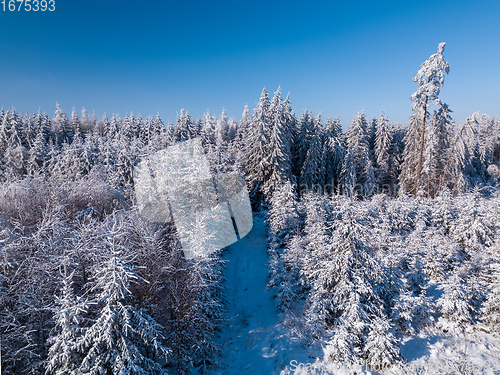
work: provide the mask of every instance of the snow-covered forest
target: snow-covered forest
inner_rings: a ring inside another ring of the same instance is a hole
[[[387,371],[406,361],[400,350],[404,341],[430,329],[456,336],[477,331],[493,336],[500,334],[500,189],[500,118],[479,113],[471,114],[463,123],[454,122],[452,108],[438,98],[449,68],[443,57],[444,44],[424,63],[415,78],[411,121],[405,124],[393,122],[383,113],[371,119],[362,111],[354,115],[351,125],[307,111],[295,114],[290,97],[283,97],[279,88],[272,96],[264,89],[253,113],[247,105],[240,120],[208,113],[194,121],[186,110],[181,110],[174,124],[164,124],[160,116],[142,118],[132,114],[97,117],[84,110],[67,114],[58,106],[53,117],[43,112],[20,114],[13,109],[0,111],[0,322],[2,374],[138,374],[189,373],[193,367],[216,372],[225,346],[216,339],[225,324],[226,304],[223,249],[206,257],[185,260],[173,223],[150,223],[140,216],[135,205],[133,168],[145,157],[172,144],[200,137],[213,171],[240,175],[246,179],[254,211],[267,216],[269,283],[283,327],[304,341],[304,351],[314,344],[324,348],[324,360],[349,366],[362,363]],[[455,371],[466,374],[471,369],[459,368]]]

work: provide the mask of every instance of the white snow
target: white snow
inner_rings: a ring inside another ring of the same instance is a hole
[[[230,246],[224,258],[227,262],[225,267],[226,289],[228,302],[227,323],[223,324],[223,329],[219,339],[223,350],[222,359],[221,374],[244,374],[248,373],[271,374],[273,369],[276,365],[276,351],[273,347],[275,343],[274,333],[277,322],[277,316],[272,293],[266,286],[268,277],[267,258],[267,229],[261,217],[254,217],[254,227],[249,234],[235,244]]]
[[[300,362],[311,360],[308,356],[310,350],[305,347],[301,347],[302,341],[298,338],[293,338],[293,333],[283,327],[280,323],[272,291],[267,288],[268,277],[267,228],[263,217],[255,215],[253,228],[249,234],[235,244],[231,245],[223,257],[227,262],[225,266],[226,289],[228,305],[227,310],[227,322],[222,323],[222,330],[217,339],[221,346],[222,352],[221,365],[213,370],[213,374],[229,375],[234,374],[278,374],[294,359]]]
[[[436,328],[406,340],[402,344],[401,351],[407,362],[397,368],[393,367],[384,372],[377,372],[364,366],[358,366],[349,370],[340,368],[335,364],[322,362],[323,352],[318,346],[307,346],[303,338],[296,336],[291,324],[282,324],[283,314],[277,312],[272,292],[267,287],[268,275],[267,228],[263,217],[255,215],[253,230],[244,238],[231,246],[223,256],[227,262],[225,267],[226,289],[228,303],[227,318],[217,339],[221,345],[222,353],[221,365],[213,369],[211,373],[224,375],[261,374],[436,374],[500,374],[500,340],[485,332],[479,331],[453,335],[444,333]],[[302,305],[296,304],[294,312],[300,321]],[[196,374],[199,369],[193,369]]]

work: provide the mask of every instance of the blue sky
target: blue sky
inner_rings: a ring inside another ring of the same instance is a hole
[[[68,114],[74,106],[79,112],[83,106],[100,117],[104,112],[125,115],[128,111],[144,116],[160,113],[165,122],[174,122],[179,109],[186,108],[196,119],[208,109],[214,114],[220,114],[223,106],[231,117],[240,118],[244,105],[255,107],[264,85],[272,94],[280,84],[285,95],[289,91],[294,111],[299,115],[304,108],[327,116],[339,116],[345,128],[357,111],[365,110],[369,117],[378,116],[383,109],[391,120],[405,122],[411,113],[410,97],[416,87],[412,80],[422,62],[435,52],[439,42],[446,41],[445,58],[451,65],[440,97],[449,104],[458,122],[474,111],[500,115],[500,74],[498,70],[500,59],[500,1],[343,1],[188,1],[138,1],[56,0],[55,12],[0,12],[0,107],[32,112],[41,109],[52,115],[57,101]]]

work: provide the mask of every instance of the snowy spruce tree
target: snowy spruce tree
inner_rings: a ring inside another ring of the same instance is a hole
[[[392,137],[391,131],[389,127],[388,120],[383,111],[376,123],[375,141],[374,150],[374,158],[376,162],[376,174],[378,182],[384,191],[391,190],[392,181],[391,180],[391,172],[393,155],[391,155]]]
[[[274,95],[269,108],[270,134],[267,159],[266,163],[269,169],[266,175],[264,184],[262,189],[265,196],[268,200],[272,195],[272,193],[282,185],[288,181],[295,183],[295,179],[291,170],[291,154],[290,121],[290,114],[285,113],[281,99],[281,90],[279,87]]]
[[[60,107],[59,104],[56,104],[57,108],[52,123],[54,132],[59,143],[60,142],[71,143],[73,139],[74,129],[71,123],[64,112]]]
[[[102,234],[103,240],[103,250],[107,256],[97,270],[93,289],[98,293],[97,298],[100,308],[92,325],[87,328],[84,335],[78,340],[77,349],[85,355],[78,370],[83,374],[96,375],[141,374],[162,374],[167,373],[158,361],[164,361],[169,351],[162,343],[161,327],[142,309],[132,305],[130,288],[132,283],[137,281],[138,277],[130,264],[131,260],[121,242],[125,233],[121,223],[118,218],[114,216],[106,232]]]
[[[216,117],[211,115],[208,110],[203,116],[202,121],[201,132],[201,136],[204,146],[211,145],[215,145],[215,131],[217,123]]]
[[[325,274],[318,269],[318,262],[329,255],[329,236],[327,230],[327,219],[326,200],[318,193],[311,192],[304,197],[305,203],[306,217],[304,229],[305,235],[305,250],[304,263],[301,273],[304,281],[303,282],[308,288],[312,287],[313,291],[309,299],[309,305],[307,309],[305,317],[310,333],[312,341],[320,339],[324,336],[331,313],[332,307],[330,292],[321,288],[314,288],[315,284],[320,283],[317,279]]]
[[[383,317],[384,318],[375,318],[373,322],[370,325],[370,329],[365,346],[366,363],[369,368],[376,371],[382,371],[388,369],[393,366],[401,360],[401,355],[399,349],[399,343],[398,341],[392,332],[392,328],[387,318]]]
[[[269,128],[269,98],[267,90],[264,87],[258,105],[254,112],[249,130],[248,138],[245,150],[245,167],[249,181],[251,185],[251,194],[254,199],[258,196],[261,185],[265,182],[269,167],[267,163],[269,152],[268,146],[270,138],[271,132]]]
[[[472,182],[475,178],[474,173],[474,169],[472,165],[472,159],[471,142],[475,137],[478,122],[475,113],[466,119],[455,136],[453,144],[450,149],[449,153],[441,181],[441,189],[447,188],[455,194],[460,194],[468,191],[473,184]]]
[[[294,142],[297,136],[298,129],[297,128],[297,120],[294,112],[291,106],[291,100],[288,94],[282,104],[282,116],[283,116],[282,120],[284,124],[285,130],[285,135],[289,144],[290,152],[292,152]],[[293,165],[293,158],[291,154],[290,161]]]
[[[452,236],[463,251],[470,256],[474,252],[485,252],[486,248],[492,246],[496,231],[496,224],[480,208],[481,195],[480,190],[477,186],[472,192],[466,195],[466,199],[462,200],[458,217],[455,221],[452,231]]]
[[[83,129],[82,130],[82,125],[79,117],[74,107],[73,106],[71,117],[71,125],[75,134],[81,134]]]
[[[351,149],[348,149],[347,154],[343,162],[340,180],[339,183],[339,189],[340,193],[348,196],[349,197],[354,197],[356,192],[355,190],[357,182],[356,171],[356,167],[354,155]]]
[[[2,154],[6,151],[8,144],[9,146],[10,130],[10,126],[8,118],[8,115],[9,111],[2,113],[2,117],[0,119],[0,151]]]
[[[442,315],[438,323],[445,331],[452,331],[457,330],[462,333],[472,322],[474,308],[473,301],[473,290],[467,282],[467,276],[463,274],[463,270],[457,270],[446,279],[439,288],[443,291],[443,295],[437,301],[437,306]]]
[[[271,199],[271,205],[268,213],[269,217],[268,221],[269,233],[269,278],[268,287],[276,287],[277,307],[282,310],[290,307],[292,302],[296,296],[295,290],[299,283],[299,265],[300,261],[296,257],[295,251],[302,247],[298,244],[300,233],[301,219],[299,214],[298,199],[294,187],[289,180],[277,189]]]
[[[39,131],[34,141],[32,146],[29,151],[29,156],[27,164],[27,171],[28,175],[33,176],[43,175],[45,167],[45,163],[47,159],[47,147],[43,135],[43,133]]]
[[[84,315],[88,310],[88,305],[84,299],[74,295],[73,284],[74,271],[68,274],[67,269],[67,264],[63,264],[64,272],[62,275],[62,286],[61,295],[56,297],[55,322],[57,333],[48,340],[50,347],[47,360],[46,369],[48,374],[61,375],[79,374],[78,370],[84,356],[77,349],[78,341],[83,334],[85,325]]]
[[[333,336],[327,343],[326,350],[331,360],[348,364],[359,363],[363,357],[375,365],[388,365],[399,360],[399,345],[391,331],[390,319],[385,315],[382,297],[385,277],[380,264],[373,257],[373,251],[367,243],[367,232],[361,221],[354,212],[353,201],[341,197],[342,201],[336,206],[333,214],[336,219],[332,225],[332,238],[326,253],[318,258],[317,275],[312,286],[310,314],[317,315],[317,319],[324,322],[331,327]],[[313,308],[319,304],[325,307],[321,309]],[[379,344],[385,349],[382,354]]]
[[[491,330],[497,334],[500,334],[500,260],[498,258],[490,264],[490,279],[491,283],[490,286],[490,290],[483,305],[481,312],[481,316],[482,320]]]
[[[330,194],[338,191],[339,184],[342,170],[342,165],[346,152],[343,142],[343,136],[339,119],[328,119],[325,125],[322,161],[322,170],[324,174],[325,192]]]
[[[270,238],[271,246],[276,245],[279,247],[283,246],[294,235],[298,232],[300,224],[300,219],[298,209],[298,201],[297,194],[294,187],[290,181],[285,181],[273,195],[271,199],[271,206],[268,213],[269,217],[268,223],[269,223]]]
[[[121,119],[115,114],[114,114],[111,119],[110,123],[105,126],[103,130],[106,137],[109,140],[113,139],[119,132],[121,125]]]
[[[315,123],[313,114],[308,111],[303,111],[301,116],[297,123],[296,136],[293,145],[292,149],[293,161],[293,167],[292,169],[298,181],[300,181],[300,177],[307,153],[309,149],[311,140],[316,130],[315,127]]]
[[[363,186],[362,197],[368,198],[372,196],[376,193],[377,187],[377,183],[376,179],[375,172],[372,161],[369,155],[364,156],[364,166],[365,164],[364,170],[365,180]]]
[[[346,139],[347,145],[353,157],[356,170],[356,180],[358,184],[364,184],[367,178],[366,173],[366,167],[367,161],[370,157],[368,126],[364,112],[360,113],[357,113],[346,133]]]
[[[198,136],[200,131],[196,124],[191,118],[188,111],[182,108],[177,117],[176,122],[174,136],[177,141],[183,141],[194,138]]]
[[[300,191],[322,191],[323,185],[324,185],[323,180],[325,173],[323,169],[324,166],[322,162],[323,152],[323,147],[321,135],[318,128],[313,135],[309,145],[301,172],[300,181]]]
[[[423,182],[426,187],[427,195],[434,198],[439,193],[442,188],[443,183],[449,184],[449,180],[443,180],[452,141],[453,137],[453,121],[450,115],[451,111],[445,103],[440,103],[439,108],[433,114],[429,124],[429,130],[426,134],[427,138],[424,150],[425,155],[422,168],[422,176]]]
[[[13,109],[10,113],[9,122],[10,135],[8,141],[9,146],[14,147],[21,147],[25,148],[29,145],[25,137],[24,125],[22,117]]]

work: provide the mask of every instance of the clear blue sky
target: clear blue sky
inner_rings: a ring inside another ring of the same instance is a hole
[[[80,111],[83,106],[100,117],[103,112],[125,114],[130,111],[145,117],[159,111],[165,122],[174,122],[178,111],[185,107],[196,119],[206,111],[219,115],[224,106],[228,115],[239,119],[245,104],[254,109],[264,85],[272,94],[280,84],[285,95],[289,91],[294,111],[299,115],[304,108],[327,116],[341,116],[344,127],[350,123],[355,113],[364,109],[369,117],[376,116],[384,109],[390,120],[406,121],[412,111],[409,96],[416,90],[412,79],[422,62],[435,52],[439,42],[446,41],[445,57],[451,68],[440,97],[449,104],[458,122],[476,110],[490,114],[500,114],[500,1],[407,1],[271,1],[190,1],[56,0],[56,12],[0,12],[0,107],[9,108],[13,106],[20,112],[36,112],[39,108],[53,116],[56,101],[68,114],[74,106]]]

